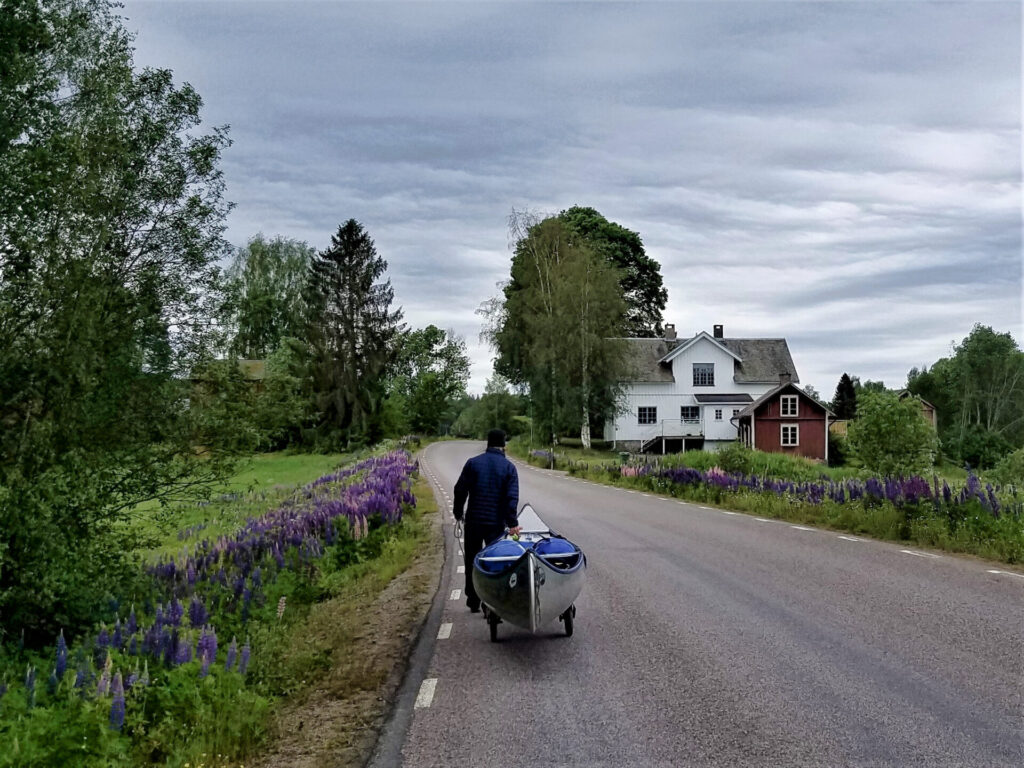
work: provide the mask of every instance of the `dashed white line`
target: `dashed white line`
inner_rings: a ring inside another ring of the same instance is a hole
[[[791,525],[790,527],[798,530],[807,531],[812,531],[812,533],[815,529],[808,527],[797,525]]]
[[[464,574],[465,572],[465,566],[463,565],[459,565],[456,570],[457,574]]]
[[[756,517],[754,519],[761,522],[774,522],[773,520],[764,518]]]
[[[449,622],[446,622],[441,624],[438,632],[437,639],[449,639],[451,635],[453,624]]]
[[[734,516],[740,514],[735,512],[724,510],[717,510],[723,514],[730,515]]]
[[[414,708],[426,708],[431,705],[438,680],[437,678],[426,678],[422,683],[414,704]]]
[[[991,569],[986,572],[994,574],[1000,574],[1004,575],[1013,576],[1020,578],[1024,578],[1024,574],[999,570],[991,570]]]
[[[838,538],[843,540],[857,542],[862,542],[866,540],[861,538],[851,536],[843,535],[838,535]]]
[[[461,589],[452,589],[450,596],[450,600],[455,601],[459,600],[461,596]]]
[[[939,559],[941,556],[930,553],[920,552],[904,549],[899,552],[915,556],[935,559]]]
[[[714,508],[703,506],[698,505],[700,509],[709,510],[713,510]]]

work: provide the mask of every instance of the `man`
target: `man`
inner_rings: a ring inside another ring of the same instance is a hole
[[[454,490],[453,514],[457,520],[462,520],[468,497],[468,508],[465,512],[464,537],[464,555],[467,605],[472,613],[480,612],[480,601],[472,582],[473,559],[486,545],[504,534],[507,527],[509,534],[517,535],[520,531],[517,517],[518,505],[518,477],[516,468],[505,456],[505,433],[498,428],[488,432],[486,451],[466,462]]]

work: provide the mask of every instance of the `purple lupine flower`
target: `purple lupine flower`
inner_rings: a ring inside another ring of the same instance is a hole
[[[76,677],[74,685],[75,688],[82,690],[87,682],[89,671],[84,658],[77,668]]]
[[[109,717],[110,726],[113,730],[120,731],[124,724],[125,716],[125,700],[124,689],[122,685],[122,677],[119,671],[114,677],[112,687],[112,691],[113,697]]]
[[[108,652],[105,663],[97,684],[97,695],[101,697],[106,695],[108,693],[111,680],[112,664],[112,659]]]
[[[180,602],[175,598],[172,602],[167,611],[167,619],[170,624],[175,627],[179,627],[184,614],[184,608]]]
[[[235,662],[237,651],[237,643],[235,638],[233,637],[228,649],[225,666],[226,670],[230,671]]]
[[[111,640],[112,646],[120,651],[123,647],[123,639],[121,622],[118,616],[115,622],[115,627]]]
[[[192,652],[191,645],[186,639],[182,638],[177,642],[173,660],[176,665],[182,665],[191,661],[192,657]]]
[[[55,673],[59,681],[64,675],[67,667],[68,651],[67,645],[63,635],[63,631],[61,629],[57,643]]]
[[[150,682],[150,678],[148,670],[148,661],[145,661],[142,676],[138,680],[138,684],[144,687],[148,686]]]
[[[248,641],[247,641],[241,650],[238,670],[243,676],[247,673],[247,668],[250,658],[250,647]]]
[[[128,652],[130,655],[134,656],[138,655],[138,646],[137,637],[133,634],[130,639],[129,643]]]
[[[134,670],[127,679],[124,686],[126,691],[130,691],[139,681],[140,677],[139,666],[136,660],[136,665]]]
[[[195,628],[199,628],[206,624],[209,618],[209,614],[202,600],[196,594],[192,598],[189,609],[189,618],[191,626]]]

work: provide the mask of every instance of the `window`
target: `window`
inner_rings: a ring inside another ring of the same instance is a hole
[[[681,406],[681,413],[680,417],[683,422],[699,422],[700,419],[698,406]]]
[[[721,421],[723,417],[723,409],[715,409],[715,420],[717,421]]]
[[[732,415],[733,417],[737,417],[740,413],[740,409],[735,408],[733,409],[732,410]]]
[[[781,445],[785,447],[799,446],[799,425],[793,425],[781,425]]]
[[[798,414],[798,395],[781,395],[781,417],[796,417]]]
[[[693,363],[693,386],[714,386],[714,363]]]
[[[657,422],[657,407],[643,406],[638,408],[638,423],[642,425],[647,424],[653,424]]]

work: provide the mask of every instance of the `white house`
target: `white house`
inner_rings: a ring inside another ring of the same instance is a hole
[[[758,398],[776,387],[787,377],[794,382],[799,381],[786,339],[725,338],[722,325],[715,325],[713,335],[703,331],[688,339],[677,339],[674,325],[667,324],[664,338],[627,338],[631,377],[626,383],[617,415],[605,425],[604,437],[621,450],[667,452],[698,448],[713,450],[737,439],[737,424],[731,420]]]

